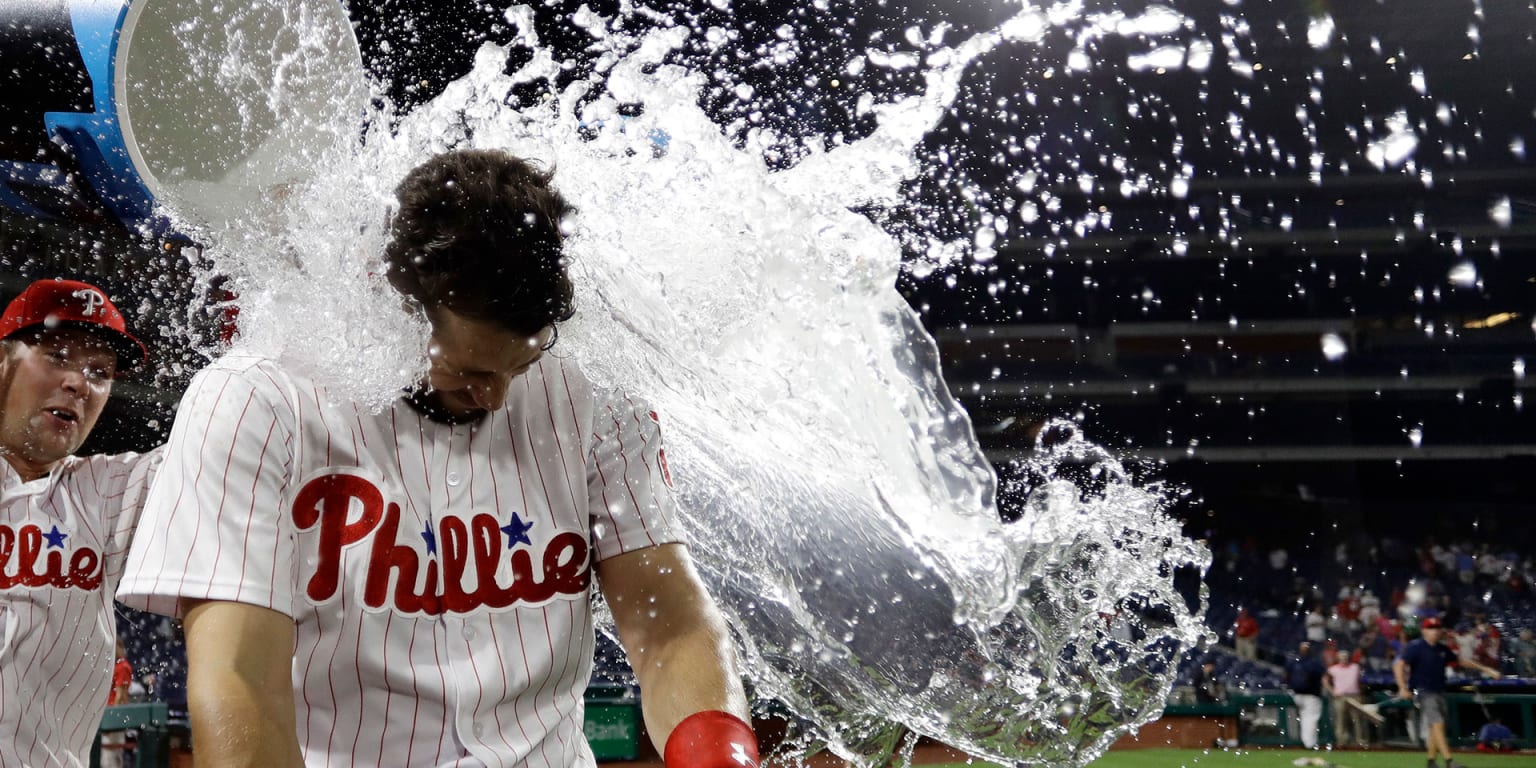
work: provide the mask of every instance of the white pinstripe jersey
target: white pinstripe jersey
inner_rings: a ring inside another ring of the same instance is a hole
[[[115,657],[116,626],[113,597],[159,453],[67,457],[46,476],[25,483],[8,463],[0,460],[0,766],[86,766],[109,691]]]
[[[293,678],[299,743],[309,766],[404,765],[579,766],[595,763],[582,734],[584,690],[590,676],[594,639],[590,603],[592,562],[635,549],[678,540],[656,416],[621,395],[601,395],[573,364],[547,358],[511,383],[507,406],[470,425],[433,423],[402,399],[380,414],[330,401],[323,389],[261,357],[229,355],[198,374],[183,399],[160,478],[150,492],[143,527],[118,593],[123,602],[174,616],[182,599],[215,599],[265,606],[288,615],[297,623]]]

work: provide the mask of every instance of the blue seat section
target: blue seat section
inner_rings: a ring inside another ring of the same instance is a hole
[[[1213,674],[1228,693],[1240,692],[1244,693],[1279,689],[1283,686],[1280,669],[1271,664],[1240,659],[1229,650],[1218,648],[1206,651],[1191,651],[1181,659],[1175,679],[1175,686],[1195,686],[1200,667],[1208,660],[1214,663]]]

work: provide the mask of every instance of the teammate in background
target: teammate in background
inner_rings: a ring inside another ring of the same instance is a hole
[[[86,765],[113,684],[116,623],[112,599],[158,454],[74,456],[97,423],[118,372],[140,365],[147,353],[127,331],[123,317],[99,288],[82,282],[50,279],[31,283],[0,315],[0,594],[0,624],[6,628],[0,646],[0,766]]]
[[[1500,673],[1469,658],[1459,658],[1455,650],[1441,643],[1442,626],[1439,617],[1430,617],[1423,620],[1420,627],[1421,637],[1411,642],[1394,662],[1393,669],[1398,688],[1397,697],[1407,699],[1411,691],[1420,709],[1426,741],[1429,768],[1436,768],[1436,755],[1445,756],[1446,768],[1460,768],[1459,764],[1452,758],[1445,733],[1446,705],[1444,695],[1446,684],[1446,667],[1457,664],[1480,670],[1487,676],[1497,679]]]
[[[595,387],[571,362],[545,355],[573,309],[559,226],[569,207],[536,167],[500,151],[458,151],[434,157],[401,182],[387,254],[389,280],[430,322],[429,375],[379,415],[334,399],[314,383],[261,356],[231,353],[197,375],[186,394],[167,449],[167,468],[152,490],[145,525],[118,596],[128,604],[185,617],[189,706],[200,765],[489,765],[590,766],[595,760],[583,736],[582,698],[593,664],[592,590],[600,585],[643,691],[644,719],[669,768],[734,768],[756,765],[756,747],[726,625],[699,580],[677,527],[657,415],[629,396]]]

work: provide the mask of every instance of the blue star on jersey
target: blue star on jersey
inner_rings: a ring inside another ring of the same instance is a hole
[[[435,533],[433,532],[431,519],[429,517],[421,533],[422,537],[424,538],[429,555],[436,554],[437,546]]]
[[[62,532],[54,524],[49,532],[44,534],[44,538],[47,540],[49,548],[64,548],[64,541],[69,535]]]
[[[500,528],[508,537],[508,549],[512,549],[519,543],[533,545],[527,533],[533,528],[533,521],[523,521],[518,514],[514,512],[510,523]]]

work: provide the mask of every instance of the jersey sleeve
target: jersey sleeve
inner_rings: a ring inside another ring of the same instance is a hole
[[[641,401],[619,392],[599,390],[596,394],[593,413],[593,440],[590,452],[588,478],[589,508],[597,561],[637,549],[684,540],[676,520],[674,495],[663,442],[659,416]]]
[[[118,583],[148,495],[149,487],[157,473],[164,454],[164,445],[145,453],[102,454],[88,457],[82,470],[75,472],[76,490],[83,498],[93,498],[92,505],[102,510],[105,527],[104,555],[106,584],[113,585]]]
[[[280,513],[292,462],[294,418],[280,375],[270,365],[228,363],[227,359],[199,372],[183,396],[161,467],[149,491],[139,529],[118,590],[118,599],[129,606],[172,616],[183,615],[186,600],[213,600],[248,603],[292,615],[295,536],[291,520]]]

